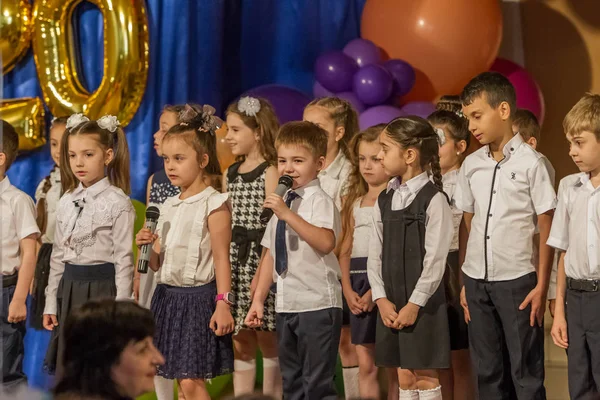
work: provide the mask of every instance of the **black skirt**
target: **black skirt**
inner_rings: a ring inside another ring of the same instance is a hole
[[[151,309],[154,315],[156,326],[154,341],[156,346],[165,358],[165,364],[158,367],[158,375],[168,379],[209,379],[233,372],[233,352],[232,335],[218,336],[209,328],[210,320],[216,308],[215,297],[217,293],[215,281],[199,287],[178,287],[161,284],[157,285],[151,304]]]
[[[451,350],[460,350],[469,348],[468,333],[467,325],[464,319],[464,311],[460,303],[460,287],[459,278],[460,270],[458,256],[458,250],[448,253],[446,269],[444,277],[444,284],[446,296],[450,339],[450,346]]]
[[[50,269],[50,261],[52,249],[52,243],[44,243],[39,250],[34,277],[33,284],[31,308],[30,319],[30,323],[32,327],[38,330],[43,330],[43,313],[45,305],[45,290],[47,286]]]
[[[108,263],[93,265],[77,265],[66,263],[64,272],[57,291],[57,317],[59,325],[53,329],[48,349],[44,363],[44,367],[48,372],[61,374],[62,360],[65,348],[64,338],[61,331],[71,310],[77,308],[93,299],[116,298],[115,269],[114,264]]]
[[[365,312],[358,315],[350,314],[351,338],[351,342],[356,345],[371,344],[375,343],[377,316],[378,310],[376,306],[371,312]],[[367,271],[367,257],[362,258],[352,258],[350,268],[350,279],[352,288],[359,296],[363,296],[371,287],[368,280]]]

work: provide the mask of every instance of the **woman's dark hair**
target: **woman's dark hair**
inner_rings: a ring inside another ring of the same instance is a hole
[[[69,393],[76,394],[86,398],[91,397],[120,400],[128,398],[119,394],[118,390],[111,377],[112,367],[119,362],[121,354],[128,344],[141,341],[154,335],[155,324],[152,313],[148,310],[131,301],[117,301],[109,299],[91,301],[73,311],[68,317],[63,329],[65,344],[64,359],[62,360],[63,372],[54,390],[54,396]]]

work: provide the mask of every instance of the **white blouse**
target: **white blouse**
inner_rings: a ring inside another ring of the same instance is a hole
[[[52,252],[48,285],[46,289],[46,303],[44,314],[57,314],[57,289],[64,272],[65,264],[87,265],[91,268],[98,264],[111,263],[115,265],[115,280],[117,291],[117,299],[128,299],[131,295],[133,268],[133,254],[132,250],[134,222],[136,214],[130,199],[122,190],[110,184],[107,177],[85,189],[81,184],[74,190],[66,194],[60,199],[56,216],[56,227]]]
[[[341,200],[346,191],[346,187],[351,170],[351,163],[345,156],[341,150],[340,150],[332,163],[318,174],[318,178],[322,189],[327,194],[333,199],[338,210],[341,210]]]
[[[442,177],[443,189],[450,201],[450,207],[452,212],[452,216],[454,229],[454,233],[450,249],[451,252],[458,251],[459,245],[459,229],[463,214],[463,211],[457,208],[455,202],[454,196],[458,177],[459,169],[445,173]]]
[[[181,287],[200,286],[209,283],[215,279],[215,273],[212,255],[211,239],[207,223],[209,215],[224,204],[228,200],[228,195],[220,193],[212,187],[208,187],[201,192],[183,200],[176,196],[168,198],[162,206],[157,231],[160,242],[160,268],[157,273],[157,283]]]
[[[43,194],[43,189],[46,179],[42,180],[36,190],[35,195],[36,205],[43,198],[45,199],[46,225],[45,233],[41,236],[42,243],[48,243],[52,244],[54,240],[55,227],[56,223],[56,215],[59,199],[60,201],[61,189],[61,179],[60,170],[57,166],[50,174],[49,179],[52,183],[50,188],[47,193]]]
[[[368,257],[369,249],[369,238],[372,234],[372,224],[374,207],[360,207],[361,199],[359,199],[355,204],[353,211],[354,223],[353,244],[351,258],[361,258]]]

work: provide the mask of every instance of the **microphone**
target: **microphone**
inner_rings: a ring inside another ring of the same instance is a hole
[[[278,184],[274,192],[276,194],[281,197],[292,187],[293,183],[293,178],[288,175],[284,175],[279,178]],[[264,208],[260,216],[260,222],[266,225],[271,218],[273,214],[273,210],[269,208]]]
[[[140,249],[137,268],[138,272],[144,274],[148,272],[149,261],[152,247],[152,244],[144,244]],[[160,212],[158,208],[154,206],[149,206],[146,211],[146,219],[144,228],[149,229],[152,234],[154,234],[160,214]]]

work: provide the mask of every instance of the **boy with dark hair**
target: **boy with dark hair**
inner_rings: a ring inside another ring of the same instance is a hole
[[[462,268],[464,283],[461,293],[461,300],[468,323],[471,357],[477,377],[480,398],[488,400],[507,399],[512,391],[519,400],[545,399],[544,378],[543,316],[553,253],[546,242],[550,229],[556,198],[549,171],[542,155],[526,145],[520,134],[514,135],[512,129],[513,115],[516,108],[516,96],[512,84],[501,73],[485,72],[472,79],[463,90],[461,97],[463,112],[469,123],[469,129],[477,140],[484,146],[466,158],[460,171],[455,196],[456,206],[464,211],[463,220],[469,234],[465,259]],[[537,268],[532,261],[536,219],[540,233],[539,264]]]

